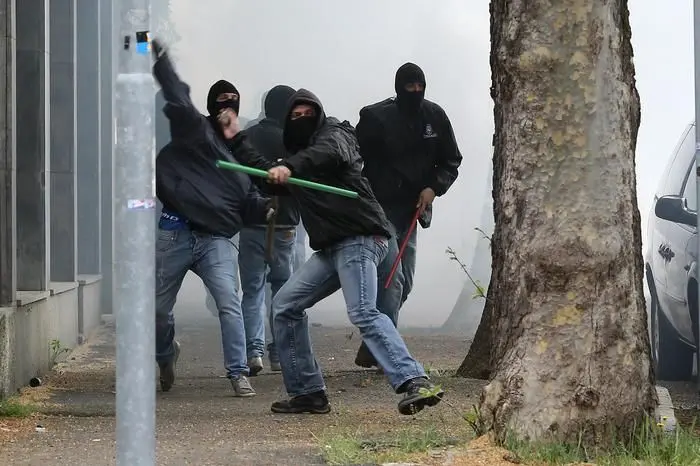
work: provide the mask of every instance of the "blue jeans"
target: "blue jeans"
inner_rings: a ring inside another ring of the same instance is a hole
[[[286,390],[291,397],[298,396],[326,389],[320,368],[312,352],[306,310],[341,288],[344,296],[349,319],[359,330],[361,336],[385,372],[392,387],[396,390],[408,380],[425,376],[424,369],[410,354],[398,331],[387,316],[379,312],[376,307],[377,287],[377,265],[387,253],[387,240],[382,237],[352,237],[329,248],[314,253],[311,257],[289,280],[279,291],[273,300],[274,330]]]
[[[294,251],[294,272],[298,269],[305,263],[306,259],[306,238],[307,236],[306,231],[303,226],[300,222],[296,228],[296,243]]]
[[[160,363],[167,362],[173,357],[174,351],[173,343],[175,332],[173,308],[186,273],[191,270],[200,277],[216,302],[221,328],[225,370],[228,377],[235,377],[241,374],[248,374],[245,343],[245,332],[240,300],[238,293],[238,280],[236,272],[237,251],[231,239],[212,235],[182,230],[175,231],[159,230],[156,249],[156,360]]]
[[[218,310],[214,299],[210,291],[205,286],[206,296],[205,301],[205,305],[210,312],[211,312],[213,316],[218,318]],[[238,247],[239,239],[239,234],[234,235],[231,239],[238,255],[239,249],[239,245]],[[234,275],[238,277],[238,266],[237,262],[234,262],[234,269],[233,271]]]
[[[395,235],[389,241],[387,254],[378,266],[379,286],[377,297],[377,307],[379,311],[388,316],[396,327],[398,320],[399,311],[412,289],[416,265],[417,228],[413,230],[408,242],[399,266],[391,281],[390,287],[385,290],[384,286],[399,252],[400,246],[406,236],[410,225],[406,225],[400,229],[394,224]]]
[[[266,280],[271,284],[271,293],[273,297],[291,276],[294,253],[295,237],[295,228],[277,229],[274,234],[274,246],[272,263],[268,263],[266,259],[266,227],[251,227],[240,230],[238,263],[240,271],[241,286],[243,291],[242,308],[245,325],[247,358],[262,357],[265,349],[265,322],[266,315],[271,329],[272,319],[265,302],[265,290]],[[278,361],[273,339],[268,348],[271,361]]]

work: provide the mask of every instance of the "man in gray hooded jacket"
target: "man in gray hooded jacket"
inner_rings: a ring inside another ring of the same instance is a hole
[[[296,230],[300,220],[297,202],[289,196],[274,198],[276,215],[266,224],[252,225],[244,227],[239,234],[239,255],[238,259],[242,291],[242,309],[245,323],[247,356],[251,376],[257,375],[263,368],[263,356],[265,352],[265,318],[268,313],[265,298],[265,283],[270,282],[272,297],[282,287],[292,274],[296,241]],[[283,138],[283,127],[288,100],[296,92],[290,86],[278,85],[269,90],[264,100],[264,118],[244,130],[252,146],[264,157],[272,163],[285,158]],[[279,360],[274,343],[274,332],[272,332],[272,319],[268,316],[269,327],[273,339],[267,346],[271,369],[279,372]]]

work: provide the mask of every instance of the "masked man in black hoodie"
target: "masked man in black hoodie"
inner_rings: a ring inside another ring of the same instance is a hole
[[[377,305],[380,311],[389,316],[396,326],[398,319],[399,309],[406,300],[412,288],[416,262],[417,232],[414,228],[410,234],[404,255],[388,289],[383,288],[399,252],[400,245],[408,235],[414,215],[419,210],[419,223],[425,228],[429,227],[432,215],[432,204],[435,197],[444,195],[456,180],[462,159],[449,118],[440,106],[424,98],[426,83],[423,71],[414,63],[406,63],[397,70],[395,78],[396,97],[365,107],[361,110],[357,130],[361,153],[365,163],[363,172],[393,227],[394,239],[390,241],[387,256],[379,267],[380,286]],[[361,344],[355,362],[362,367],[377,366],[377,361],[365,344]]]
[[[269,170],[269,179],[275,184],[283,184],[292,176],[356,191],[360,197],[350,198],[289,185],[287,189],[298,202],[302,219],[315,253],[287,282],[273,299],[275,341],[279,354],[288,400],[273,403],[271,410],[277,413],[328,413],[330,407],[321,370],[312,352],[306,310],[336,291],[342,289],[350,322],[358,328],[363,339],[383,367],[393,389],[405,395],[398,405],[400,414],[412,414],[441,400],[443,392],[429,381],[423,368],[410,354],[401,336],[389,318],[376,309],[377,266],[385,256],[391,228],[367,181],[361,174],[362,161],[353,128],[350,124],[325,115],[320,99],[302,88],[292,97],[284,126],[284,144],[290,154],[280,165]]]
[[[273,297],[289,278],[292,273],[296,240],[296,229],[299,223],[299,214],[296,202],[291,196],[273,197],[275,215],[268,222],[244,227],[239,234],[239,264],[242,292],[242,307],[245,324],[248,364],[251,377],[263,370],[262,357],[265,351],[265,318],[266,314],[265,291],[266,280],[271,284],[271,293]],[[269,90],[264,101],[264,118],[244,131],[253,147],[270,162],[275,162],[285,157],[285,149],[283,141],[283,126],[289,98],[294,94],[295,90],[288,86],[278,85]],[[272,332],[272,320],[270,312],[269,325],[273,338],[267,347],[271,369],[275,371],[281,370]]]
[[[156,249],[156,359],[159,365],[161,390],[170,391],[175,378],[175,367],[181,347],[174,339],[175,331],[173,309],[179,289],[187,272],[191,270],[201,278],[216,302],[221,328],[225,369],[236,396],[245,397],[256,395],[247,378],[249,371],[246,360],[245,331],[235,272],[237,255],[231,239],[240,229],[244,222],[263,222],[266,215],[265,201],[259,194],[247,175],[220,170],[214,164],[219,159],[261,166],[257,155],[246,141],[238,126],[239,93],[233,85],[220,80],[211,87],[207,101],[208,117],[201,115],[190,99],[189,87],[179,79],[165,50],[159,42],[153,40],[152,47],[155,58],[153,73],[162,90],[166,104],[163,110],[170,123],[171,142],[161,149],[156,160],[156,185],[157,195],[163,206],[160,220]]]

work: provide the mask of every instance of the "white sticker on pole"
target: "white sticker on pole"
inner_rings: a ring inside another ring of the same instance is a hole
[[[156,208],[155,207],[156,204],[155,199],[133,199],[127,201],[127,209],[132,210],[144,210]]]

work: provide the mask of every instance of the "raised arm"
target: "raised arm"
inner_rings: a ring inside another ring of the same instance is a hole
[[[171,139],[190,137],[197,133],[203,131],[205,122],[204,118],[194,105],[190,97],[190,90],[188,85],[180,80],[166,50],[159,41],[152,40],[152,48],[155,59],[153,67],[153,74],[155,79],[161,87],[166,104],[163,110],[171,123]]]

